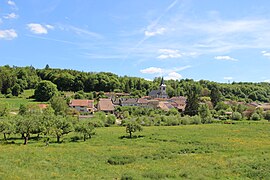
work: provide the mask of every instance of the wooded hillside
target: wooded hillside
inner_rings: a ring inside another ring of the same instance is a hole
[[[101,91],[108,92],[127,92],[134,96],[143,96],[148,95],[149,91],[158,88],[161,78],[161,77],[156,78],[152,81],[148,81],[142,78],[135,77],[121,76],[108,72],[84,72],[75,70],[63,69],[57,69],[51,68],[47,65],[44,69],[36,69],[31,66],[23,67],[9,66],[0,66],[0,88],[1,94],[8,95],[18,96],[23,90],[35,88],[38,83],[42,80],[47,80],[52,82],[57,85],[58,90],[63,91],[71,91],[75,92],[79,91],[90,92],[97,92]],[[213,82],[205,80],[195,81],[191,79],[183,79],[179,80],[171,80],[165,81],[167,88],[167,92],[170,97],[175,96],[187,96],[188,87],[195,84],[201,87],[201,97],[211,97],[211,92],[215,91],[220,94],[220,98],[224,99],[249,102],[253,101],[268,102],[270,95],[270,87],[269,83],[260,82],[262,83],[240,82],[238,83],[234,82],[230,84]]]

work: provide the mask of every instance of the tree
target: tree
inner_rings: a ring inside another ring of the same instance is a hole
[[[211,90],[210,96],[212,104],[213,104],[213,107],[215,107],[221,100],[222,95],[218,88],[216,87],[218,86],[213,86]]]
[[[11,120],[9,119],[2,119],[4,120],[0,120],[0,132],[3,133],[4,138],[5,142],[7,139],[6,135],[8,134],[8,135],[14,132],[14,126]]]
[[[4,102],[0,102],[0,117],[8,116],[10,111],[9,104]]]
[[[250,119],[253,120],[257,121],[261,119],[261,118],[259,114],[255,112],[256,113],[253,113]]]
[[[137,131],[142,131],[143,129],[141,125],[134,120],[127,120],[125,124],[126,126],[126,131],[129,135],[130,138],[132,138],[132,133],[135,133]]]
[[[22,91],[22,90],[19,84],[16,83],[12,88],[12,95],[14,96],[18,96]]]
[[[68,106],[65,99],[59,96],[54,96],[50,99],[49,103],[50,101],[51,106],[55,113],[55,115],[66,115],[68,108]]]
[[[18,115],[17,117],[16,115],[16,132],[21,134],[24,139],[24,145],[26,145],[30,136],[30,134],[34,132],[37,127],[37,118],[35,116],[25,115],[27,116],[22,116]]]
[[[232,119],[235,120],[241,120],[242,118],[242,117],[241,113],[237,112],[233,112],[232,115]]]
[[[70,121],[67,119],[63,117],[59,116],[57,116],[54,120],[52,129],[51,134],[55,136],[56,136],[57,140],[57,143],[60,143],[60,138],[64,135],[69,133],[73,131],[73,127],[71,121]]]
[[[201,92],[201,87],[197,84],[190,84],[187,88],[187,103],[185,111],[185,114],[192,116],[196,115],[198,113],[199,103],[199,96]]]
[[[94,133],[93,130],[94,132],[94,126],[91,122],[85,121],[80,121],[75,128],[75,131],[79,133],[83,134],[84,141],[86,141],[87,138],[91,138]]]
[[[20,104],[19,111],[19,113],[17,114],[22,115],[26,115],[28,110],[27,106],[24,104]]]
[[[199,114],[201,118],[201,120],[203,124],[208,122],[209,120],[210,118],[211,120],[211,113],[207,104],[202,104],[201,106],[200,104],[199,110]]]
[[[52,97],[58,93],[57,86],[51,82],[46,80],[44,80],[42,81],[38,84],[36,89],[35,90],[34,95],[36,100],[39,101],[47,101],[51,99]]]
[[[266,111],[266,112],[264,116],[264,118],[270,122],[270,110]]]

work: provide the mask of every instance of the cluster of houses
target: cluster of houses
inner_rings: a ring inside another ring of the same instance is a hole
[[[168,96],[166,92],[166,86],[164,83],[163,77],[158,90],[153,90],[148,94],[150,95],[139,98],[128,98],[129,94],[125,93],[115,93],[109,92],[104,94],[109,98],[104,99],[106,98],[99,99],[97,104],[95,106],[94,101],[95,100],[89,100],[77,99],[71,100],[69,105],[72,109],[73,108],[82,113],[93,113],[97,111],[102,111],[106,113],[113,113],[116,107],[119,106],[135,106],[139,107],[148,108],[160,109],[165,111],[169,111],[169,110],[174,108],[178,110],[179,112],[183,112],[185,110],[186,104],[186,97],[181,96],[177,97],[168,98]]]
[[[96,105],[94,100],[89,100],[77,99],[71,100],[69,106],[77,110],[78,112],[88,114],[92,114],[97,111],[102,111],[106,113],[113,113],[117,106],[133,106],[147,108],[160,109],[165,111],[169,111],[171,109],[175,108],[180,112],[184,112],[186,107],[186,101],[187,101],[186,97],[181,96],[169,98],[166,92],[166,86],[164,82],[163,77],[158,90],[153,90],[146,96],[139,98],[131,98],[128,93],[119,93],[109,92],[105,93],[106,98],[102,98],[97,101]],[[236,102],[239,104],[244,104],[249,107],[253,107],[254,109],[259,108],[263,109],[265,111],[270,110],[270,103],[259,104],[254,102],[247,104],[243,102]],[[235,102],[225,101],[226,104],[233,105],[231,104]],[[231,114],[233,112],[226,112]]]

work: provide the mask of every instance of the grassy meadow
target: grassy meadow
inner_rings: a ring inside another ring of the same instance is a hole
[[[31,90],[24,90],[24,92],[18,97],[12,97],[8,98],[2,97],[0,98],[0,102],[3,102],[8,104],[11,111],[14,112],[18,112],[20,105],[22,104],[26,105],[27,104],[36,104],[41,102],[37,102],[33,99],[30,99],[30,97],[34,95],[34,89],[29,89]]]
[[[0,179],[109,179],[200,179],[270,179],[270,171],[269,167],[270,161],[270,123],[244,123],[242,124],[221,124],[195,125],[168,127],[144,127],[143,131],[134,133],[138,138],[129,139],[124,137],[126,135],[124,127],[119,127],[97,128],[96,133],[91,139],[85,142],[81,140],[72,143],[72,138],[78,134],[70,134],[64,137],[63,143],[59,144],[51,142],[49,146],[45,146],[44,140],[31,140],[27,146],[22,145],[23,140],[19,139],[11,139],[16,144],[8,144],[1,142],[0,149]]]

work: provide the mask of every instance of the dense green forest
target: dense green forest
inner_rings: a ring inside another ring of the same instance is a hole
[[[51,68],[47,65],[44,69],[37,69],[31,66],[24,67],[10,66],[0,66],[0,92],[7,97],[12,95],[17,96],[26,89],[34,89],[41,80],[47,80],[57,85],[57,89],[60,91],[71,91],[76,92],[80,91],[89,92],[101,92],[99,91],[108,92],[122,92],[131,93],[131,95],[140,97],[148,94],[152,90],[158,88],[161,78],[162,77],[157,77],[152,81],[148,81],[142,78],[135,77],[121,76],[108,72],[87,72],[65,69],[59,69]],[[170,97],[175,96],[187,96],[191,86],[197,86],[202,100],[206,100],[213,96],[217,97],[212,99],[232,100],[249,102],[253,101],[268,102],[270,95],[270,87],[269,83],[260,82],[262,83],[240,82],[238,83],[234,82],[230,84],[213,82],[205,80],[195,81],[191,79],[183,79],[179,80],[171,80],[165,81],[167,88],[167,92]]]

